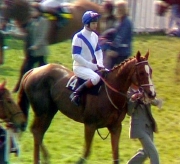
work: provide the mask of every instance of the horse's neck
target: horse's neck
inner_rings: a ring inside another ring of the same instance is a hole
[[[135,67],[134,66],[135,60],[133,59],[131,59],[126,62],[125,62],[114,68],[113,68],[109,74],[109,77],[107,79],[109,83],[110,81],[110,84],[117,88],[117,89],[122,91],[125,92],[127,91],[131,83],[131,78],[134,72]]]

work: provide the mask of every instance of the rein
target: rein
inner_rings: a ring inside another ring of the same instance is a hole
[[[105,87],[106,86],[109,88],[113,91],[117,93],[122,95],[123,96],[127,97],[127,95],[119,91],[113,87],[101,76],[100,75],[101,80],[105,83]]]
[[[100,75],[101,80],[105,83],[105,88],[107,95],[108,98],[111,103],[115,109],[119,109],[113,102],[108,92],[107,87],[109,88],[113,91],[127,98],[127,95],[119,91],[113,87],[101,76]]]
[[[125,97],[126,99],[127,97],[127,95],[119,91],[113,87],[101,76],[100,77],[103,82],[104,82],[105,86],[105,91],[106,89],[107,96],[109,100],[115,109],[119,109],[113,102],[108,92],[108,91],[107,87],[116,93],[117,93]],[[146,61],[143,61],[135,63],[135,66],[137,66],[144,63],[149,63]],[[153,86],[153,84],[141,84],[140,86],[142,87]],[[131,68],[131,72],[133,75],[133,71]]]

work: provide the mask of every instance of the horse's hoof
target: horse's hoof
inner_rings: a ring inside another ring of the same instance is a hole
[[[86,159],[82,158],[80,158],[78,162],[75,164],[84,164],[86,161]]]

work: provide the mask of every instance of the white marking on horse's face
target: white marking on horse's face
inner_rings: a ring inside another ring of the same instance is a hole
[[[150,67],[147,65],[145,65],[145,70],[148,75],[149,81],[148,79],[149,84],[153,86],[150,86],[150,90],[152,93],[152,95],[155,95],[155,91],[154,87],[150,74]]]

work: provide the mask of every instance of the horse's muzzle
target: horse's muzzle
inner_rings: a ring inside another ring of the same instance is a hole
[[[150,99],[154,99],[156,96],[156,92],[152,93],[151,91],[149,94],[148,92],[148,96]]]
[[[20,127],[17,128],[21,130],[21,131],[25,131],[27,127],[27,123],[25,122],[21,124]]]

